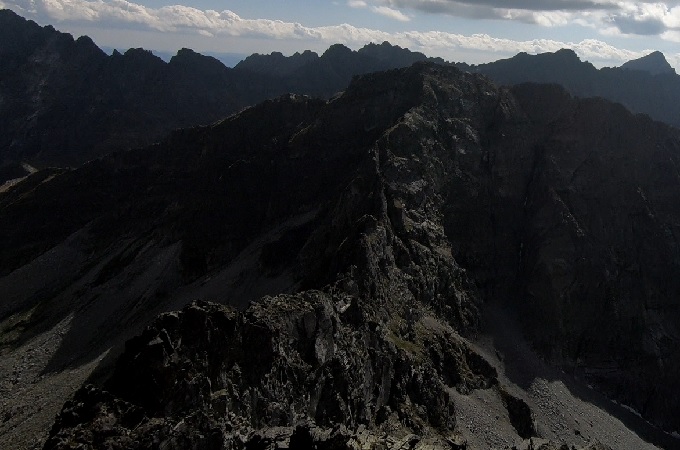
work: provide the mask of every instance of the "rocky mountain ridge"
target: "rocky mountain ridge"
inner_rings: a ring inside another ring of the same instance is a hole
[[[344,89],[354,75],[409,65],[426,56],[386,44],[367,47],[356,53],[341,45],[332,46],[320,57],[310,52],[289,58],[253,55],[231,70],[214,58],[201,55],[188,49],[182,49],[167,63],[144,49],[131,49],[122,54],[116,51],[109,57],[86,36],[75,40],[68,34],[58,32],[50,26],[42,27],[7,10],[0,10],[0,56],[4,60],[0,72],[0,173],[2,182],[25,174],[20,163],[29,163],[38,167],[72,167],[115,150],[152,144],[174,129],[210,123],[258,102],[291,92],[327,98]],[[289,61],[280,64],[273,60]],[[260,60],[267,60],[258,66]]]
[[[533,55],[521,53],[511,58],[474,66],[459,65],[459,67],[488,76],[497,83],[511,85],[528,82],[559,84],[578,97],[601,97],[620,103],[635,113],[644,113],[656,120],[678,127],[680,114],[680,77],[672,70],[629,70],[631,66],[598,69],[588,62],[581,61],[573,50],[563,49],[556,52]],[[650,61],[645,58],[629,63],[647,68]],[[668,66],[662,54],[655,67],[659,65]],[[655,54],[651,54],[652,59],[658,58]]]
[[[475,340],[488,305],[500,305],[520,315],[524,332],[545,360],[634,409],[659,428],[642,424],[638,433],[669,448],[677,442],[660,430],[677,431],[678,315],[676,269],[679,248],[674,238],[678,222],[680,132],[601,99],[578,100],[559,87],[526,84],[502,90],[482,76],[432,64],[417,64],[413,67],[357,77],[343,94],[326,101],[291,95],[261,104],[207,127],[178,131],[153,147],[110,155],[73,171],[37,172],[0,197],[1,289],[11,294],[0,310],[4,355],[30,350],[33,341],[69,322],[35,384],[46,385],[56,373],[99,365],[91,380],[60,413],[45,448],[266,448],[310,442],[324,448],[349,448],[360,443],[391,448],[455,448],[526,447],[542,437],[546,450],[563,444],[592,448],[652,448],[602,411],[586,413],[583,403],[555,414],[548,384],[534,373],[517,378],[495,343],[486,348]],[[28,422],[9,415],[8,427]],[[60,214],[60,220],[44,221],[44,216]]]
[[[287,57],[275,52],[270,55],[251,55],[231,70],[213,58],[183,48],[167,63],[145,50],[133,49],[107,56],[87,36],[75,40],[69,35],[24,19],[9,10],[0,12],[0,55],[3,60],[0,79],[0,182],[25,177],[24,163],[37,167],[74,167],[115,150],[147,145],[157,141],[174,129],[210,123],[258,102],[290,92],[328,98],[345,89],[353,76],[410,65],[421,60],[446,65],[450,63],[386,43],[367,45],[356,52],[342,45],[333,45],[320,56],[309,51]],[[600,96],[622,103],[630,109],[677,126],[680,85],[676,74],[666,71],[655,76],[643,70],[599,69],[579,60],[572,51],[564,50],[555,53],[533,56],[521,54],[513,58],[479,66],[456,64],[460,69],[484,74],[501,84],[539,82],[563,84],[572,94],[583,97]]]
[[[452,65],[440,58],[431,58],[419,52],[415,52],[384,42],[380,44],[369,43],[355,52],[341,44],[332,45],[320,56],[313,52],[307,51],[286,57],[276,52],[269,55],[254,54],[246,58],[234,67],[235,71],[245,73],[256,73],[279,79],[292,92],[326,98],[346,88],[353,76],[379,71],[407,67],[417,62],[429,62],[445,65]]]

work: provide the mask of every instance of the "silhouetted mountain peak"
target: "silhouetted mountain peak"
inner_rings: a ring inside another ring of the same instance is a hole
[[[532,60],[537,59],[546,60],[548,59],[569,62],[582,62],[573,49],[563,48],[553,52],[548,52],[536,54],[530,54],[526,52],[520,52],[507,60]],[[489,63],[490,66],[496,63]]]
[[[158,57],[153,54],[152,51],[141,48],[130,48],[123,54],[127,59],[141,61],[163,61]]]
[[[478,67],[488,67],[501,66],[505,69],[506,64],[520,64],[543,65],[549,62],[554,67],[560,66],[561,67],[581,65],[586,64],[591,65],[588,63],[584,63],[572,49],[565,48],[554,52],[539,53],[534,55],[525,52],[521,52],[510,58],[486,64],[482,64]]]
[[[565,60],[576,60],[580,61],[580,59],[576,53],[573,49],[564,48],[557,51],[553,54],[554,56],[559,57]]]
[[[225,68],[224,64],[216,58],[198,53],[191,49],[183,48],[178,51],[176,55],[172,57],[169,63],[171,66],[174,65],[200,67],[204,70],[208,70],[223,71]]]
[[[292,55],[295,59],[295,57],[302,58],[314,59],[319,56],[318,55],[317,53],[313,52],[310,50],[304,50],[302,53],[298,52],[296,52]]]
[[[658,51],[653,52],[640,58],[633,60],[627,62],[621,66],[622,69],[644,71],[648,72],[654,75],[666,73],[675,73],[675,71],[668,62],[665,57],[664,54]]]
[[[83,46],[97,47],[98,48],[94,42],[89,36],[84,35],[79,37],[78,37],[75,42],[80,45]]]
[[[565,85],[569,85],[574,82],[579,83],[587,82],[598,70],[590,63],[581,61],[577,54],[572,49],[562,49],[552,53],[545,53],[533,55],[522,52],[510,58],[476,66],[472,70],[489,76],[496,82],[502,84],[515,84],[528,81],[542,83],[557,83]]]
[[[100,56],[104,56],[105,54],[103,50],[101,50],[91,38],[87,36],[80,36],[75,42],[76,46],[82,51],[89,53],[96,53],[100,55]]]
[[[199,56],[204,56],[200,54],[191,49],[187,48],[181,48],[173,58],[193,58]]]
[[[2,55],[3,63],[0,67],[0,72],[4,69],[12,69],[17,62],[15,58],[20,59],[33,53],[35,49],[43,45],[48,38],[57,32],[50,26],[42,27],[32,21],[26,19],[9,10],[0,10],[0,55]]]
[[[15,21],[28,22],[28,20],[15,13],[14,11],[7,9],[0,9],[0,23],[2,23],[6,21]]]
[[[260,54],[256,53],[247,57],[237,64],[234,68],[238,70],[243,70],[251,72],[266,74],[276,74],[276,76],[282,76],[290,74],[308,63],[319,59],[319,55],[314,52],[307,50],[302,53],[297,52],[289,57],[284,56],[281,52],[273,52],[270,54]]]
[[[380,45],[372,42],[363,46],[358,52],[362,53],[387,52],[394,50],[403,50],[401,46],[396,45],[392,45],[389,41],[383,41]]]
[[[397,45],[393,45],[386,41],[381,44],[368,43],[356,53],[372,57],[382,61],[386,61],[389,60],[399,66],[407,66],[417,61],[427,60],[425,55],[419,52],[413,52],[408,49],[401,47]]]
[[[344,57],[352,55],[352,50],[342,44],[333,44],[322,54],[322,58],[329,58]]]
[[[553,52],[548,52],[535,55],[531,55],[524,53],[525,58],[534,60],[543,63],[549,62],[551,64],[557,65],[560,67],[572,67],[590,63],[584,63],[579,57],[574,50],[565,48]]]

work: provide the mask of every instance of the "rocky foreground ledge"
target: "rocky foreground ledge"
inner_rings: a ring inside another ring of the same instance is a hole
[[[496,370],[448,326],[431,316],[412,317],[412,321],[381,326],[353,299],[312,291],[297,295],[269,298],[241,313],[220,305],[196,301],[181,311],[164,314],[140,336],[129,342],[104,390],[90,384],[80,389],[59,415],[45,449],[99,448],[116,449],[278,449],[289,448],[346,449],[468,449],[466,440],[456,432],[453,390],[463,395],[477,389],[494,390],[505,403],[507,420],[519,436],[529,439],[536,434],[530,407],[498,382]],[[551,449],[566,448],[539,439],[523,441],[519,448]],[[609,448],[596,443],[582,448],[595,449]]]

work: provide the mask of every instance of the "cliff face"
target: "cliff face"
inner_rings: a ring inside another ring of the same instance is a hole
[[[73,171],[35,174],[0,198],[3,259],[1,286],[31,285],[3,303],[4,346],[19,348],[39,332],[75,315],[70,329],[51,359],[48,372],[75,367],[140,330],[142,335],[129,341],[111,376],[99,376],[97,386],[84,386],[64,408],[51,432],[45,448],[266,448],[314,444],[331,448],[351,448],[355,445],[468,448],[513,446],[535,435],[579,446],[598,439],[615,448],[640,448],[642,441],[605,433],[601,422],[575,434],[566,416],[553,416],[510,381],[495,356],[469,340],[479,329],[482,309],[497,304],[520,314],[525,332],[544,358],[639,411],[647,419],[669,430],[678,430],[678,326],[675,227],[677,223],[679,132],[602,100],[577,100],[556,86],[525,85],[501,90],[483,77],[436,65],[418,64],[410,68],[358,77],[343,94],[327,102],[291,95],[253,107],[209,127],[176,132],[160,144],[142,150],[116,154]],[[142,331],[156,313],[182,307],[196,298],[220,303],[193,302],[181,311],[162,315]],[[72,220],[47,222],[37,219],[52,210]],[[72,264],[55,266],[51,261],[68,256]]]
[[[597,99],[577,101],[570,98],[558,103],[549,89],[523,86],[512,91],[540,129],[551,129],[537,144],[535,162],[524,205],[526,215],[518,277],[526,307],[526,321],[535,341],[545,354],[572,367],[576,373],[592,381],[610,395],[633,407],[651,420],[677,429],[679,423],[674,419],[668,420],[677,404],[678,395],[666,380],[679,369],[676,348],[678,336],[678,294],[680,287],[677,280],[679,211],[675,205],[679,186],[677,132],[645,118],[632,116],[622,108]],[[549,98],[555,113],[547,114],[541,104]],[[649,383],[649,375],[660,382]]]
[[[548,358],[565,366],[606,393],[661,423],[670,414],[670,403],[678,398],[674,392],[644,379],[651,374],[660,380],[677,371],[678,359],[669,346],[675,346],[678,338],[678,304],[675,299],[678,285],[673,274],[677,264],[676,224],[678,217],[673,204],[677,185],[677,145],[668,137],[662,137],[664,144],[648,137],[675,135],[662,126],[596,99],[577,101],[555,94],[559,89],[523,85],[511,90],[534,123],[538,124],[535,162],[523,202],[514,204],[524,212],[523,228],[516,231],[521,237],[517,291],[520,296],[526,330]],[[674,74],[655,76],[642,72],[627,76],[617,69],[596,70],[564,52],[551,55],[525,56],[524,74],[498,64],[494,76],[518,76],[512,82],[524,79],[561,82],[580,95],[601,95],[621,101],[631,108],[648,112],[660,119],[659,108],[676,107],[667,98],[654,100],[660,83],[670,85],[678,80]],[[638,80],[635,90],[626,88],[632,78]]]

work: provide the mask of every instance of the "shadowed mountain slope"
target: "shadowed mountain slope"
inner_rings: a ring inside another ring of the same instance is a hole
[[[603,412],[589,413],[590,428],[544,410],[534,380],[506,377],[506,363],[472,341],[487,305],[497,305],[521,316],[522,330],[545,360],[634,409],[659,428],[643,425],[640,434],[669,448],[677,442],[659,430],[677,431],[679,305],[677,273],[680,253],[675,236],[680,219],[679,131],[601,99],[578,100],[559,87],[527,84],[501,90],[482,76],[431,64],[417,64],[409,68],[357,77],[344,93],[327,102],[292,95],[268,101],[207,127],[178,131],[153,147],[110,155],[73,171],[39,171],[0,197],[1,290],[9,293],[0,310],[4,354],[22,352],[67,322],[68,328],[43,354],[49,354],[37,386],[66,370],[76,373],[112,346],[90,385],[82,388],[58,417],[45,448],[150,448],[273,448],[278,445],[352,448],[352,444],[421,448],[481,448],[528,445],[530,436],[587,448],[644,448],[647,444]],[[142,332],[126,346],[109,375],[124,340]],[[165,314],[143,329],[159,312],[186,307],[183,311]]]
[[[663,55],[657,52],[639,60],[633,61],[620,68],[603,68],[598,70],[588,62],[582,62],[572,50],[563,49],[556,52],[533,55],[521,53],[511,58],[477,66],[469,66],[468,70],[484,74],[500,84],[511,85],[525,82],[554,83],[562,85],[573,95],[581,97],[602,97],[622,104],[634,112],[647,114],[654,119],[676,126],[680,126],[680,78],[670,66],[662,70],[657,67],[668,65]],[[628,70],[634,67],[643,68],[643,70]]]

